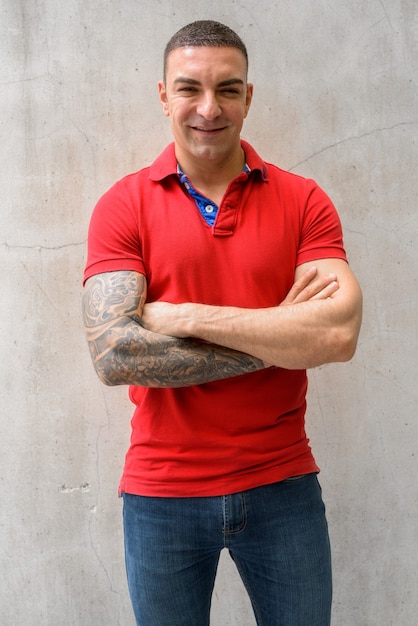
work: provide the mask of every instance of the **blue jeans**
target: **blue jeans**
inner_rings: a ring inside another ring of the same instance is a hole
[[[156,498],[123,494],[124,508],[125,557],[130,595],[138,626],[208,626],[211,600],[220,551],[227,547],[246,587],[258,626],[330,626],[332,585],[330,549],[327,525],[320,487],[315,473],[300,478],[292,479],[227,496],[183,498]]]

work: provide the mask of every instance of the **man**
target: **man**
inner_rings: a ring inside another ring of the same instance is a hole
[[[104,384],[130,384],[130,398],[135,404],[131,441],[120,486],[124,501],[125,550],[129,589],[138,626],[203,626],[209,624],[210,602],[220,550],[227,546],[247,589],[258,625],[324,626],[330,624],[331,572],[328,532],[315,463],[304,429],[306,368],[353,357],[361,320],[361,290],[346,261],[339,219],[329,197],[314,183],[264,162],[239,135],[253,96],[253,85],[247,82],[248,58],[243,41],[227,27],[214,21],[198,21],[183,27],[167,44],[159,93],[164,114],[170,119],[174,140],[151,166],[121,180],[99,200],[90,223],[83,309],[87,335],[94,367]]]

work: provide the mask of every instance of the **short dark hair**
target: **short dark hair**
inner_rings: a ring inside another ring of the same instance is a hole
[[[242,40],[232,29],[225,25],[216,21],[210,20],[200,20],[191,23],[183,27],[173,35],[165,47],[164,56],[164,79],[165,81],[168,56],[174,50],[181,47],[192,46],[221,47],[231,47],[236,48],[241,51],[245,58],[248,69],[248,56],[246,46]]]

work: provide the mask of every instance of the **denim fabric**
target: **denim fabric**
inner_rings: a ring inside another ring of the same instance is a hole
[[[332,594],[330,546],[324,507],[316,474],[296,478],[227,496],[196,498],[155,498],[123,494],[124,508],[125,553],[129,590],[138,626],[208,626],[211,599],[220,552],[224,547],[229,550],[247,590],[258,626],[329,626]]]

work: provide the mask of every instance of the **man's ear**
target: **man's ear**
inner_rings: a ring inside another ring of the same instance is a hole
[[[247,83],[246,102],[246,107],[245,118],[247,115],[252,101],[253,93],[253,84],[251,83]]]
[[[168,105],[166,89],[164,81],[159,81],[158,83],[158,87],[160,103],[161,103],[164,115],[168,116],[170,115],[169,111],[169,107]]]

